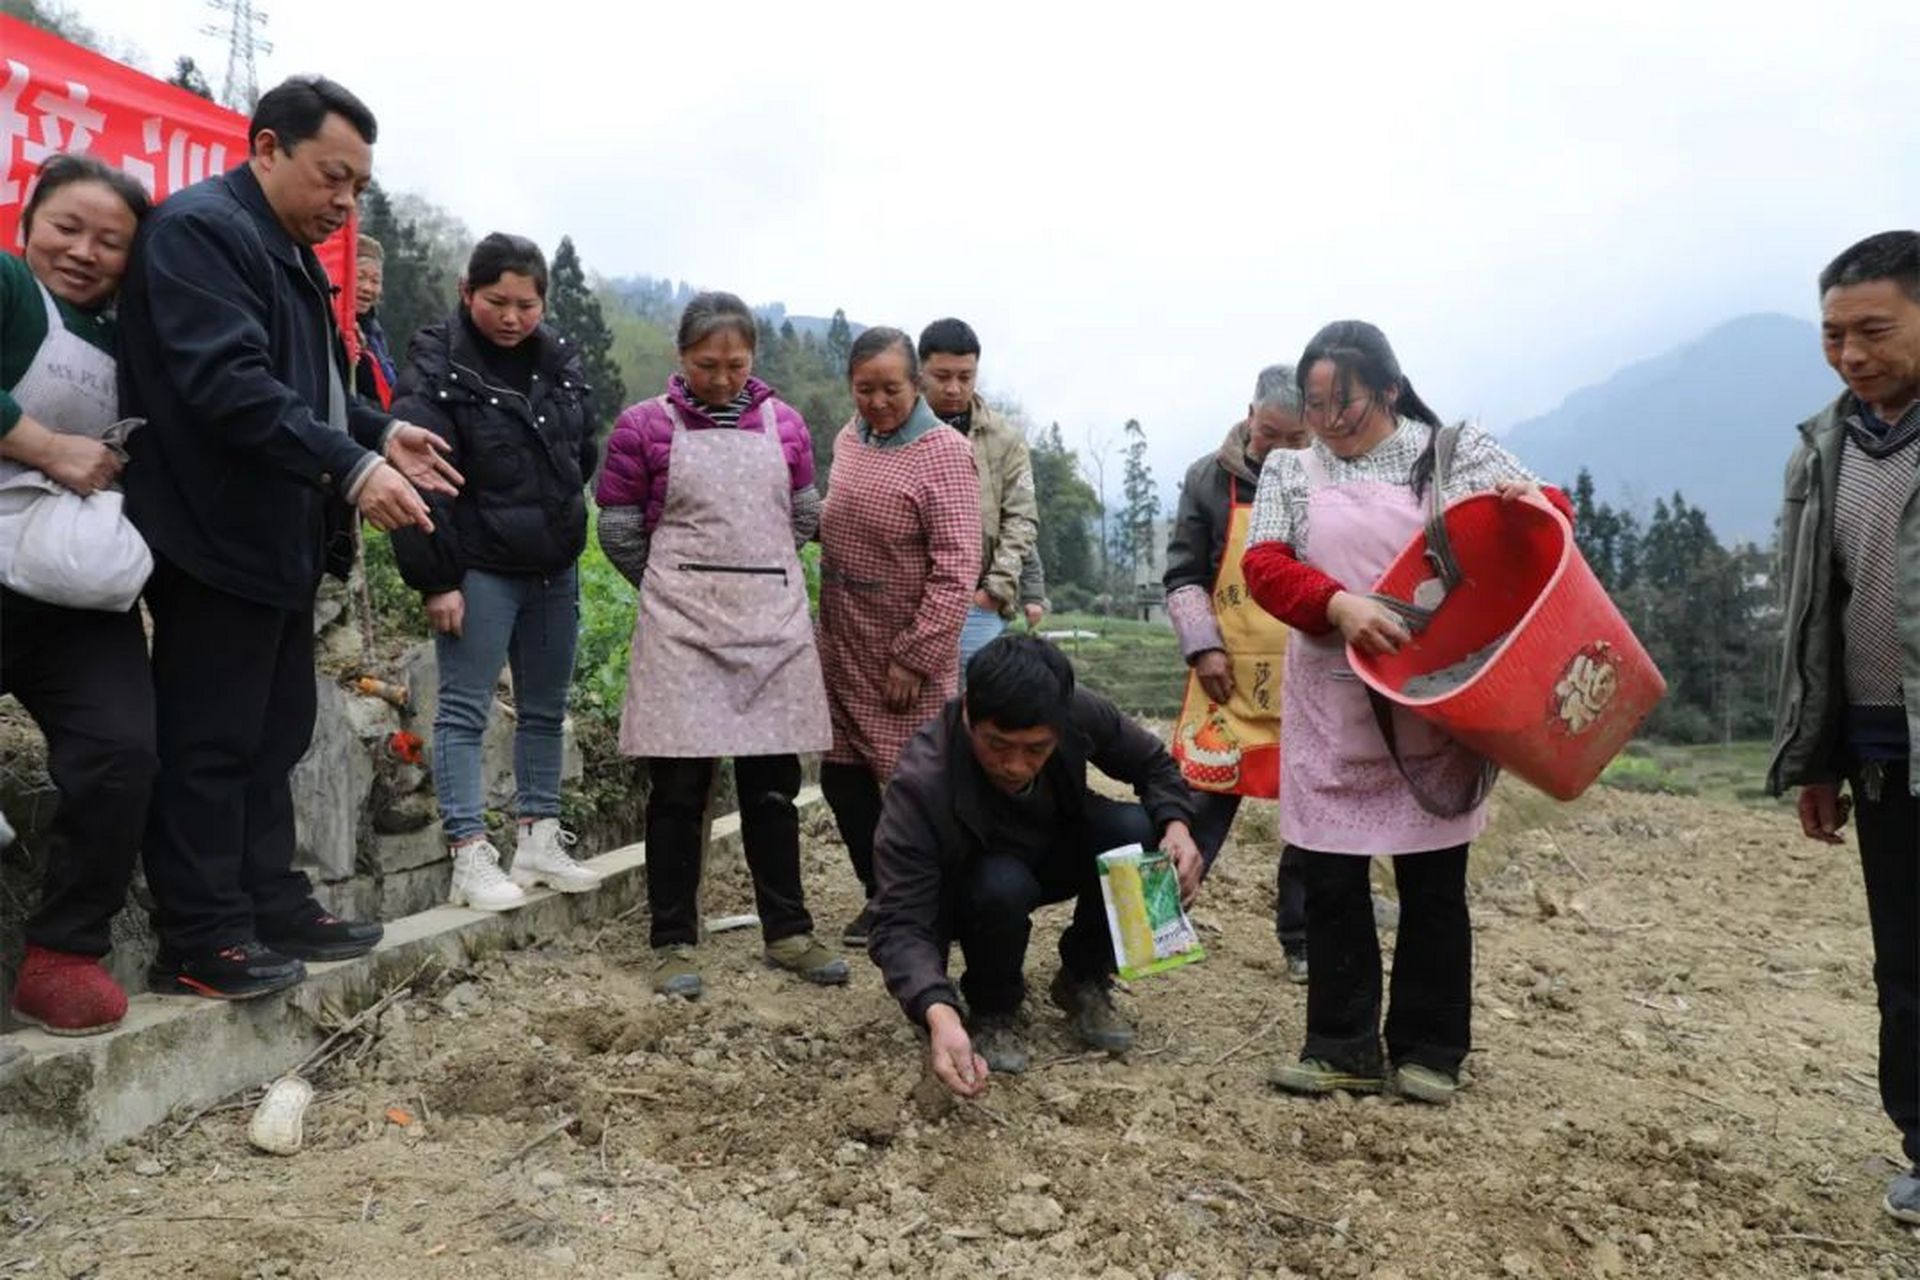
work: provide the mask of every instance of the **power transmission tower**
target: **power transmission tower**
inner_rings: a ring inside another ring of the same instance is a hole
[[[202,34],[228,40],[227,70],[219,99],[228,107],[250,115],[259,97],[255,54],[272,53],[273,45],[258,33],[267,24],[267,13],[253,0],[204,0],[208,9],[225,17],[203,27]]]

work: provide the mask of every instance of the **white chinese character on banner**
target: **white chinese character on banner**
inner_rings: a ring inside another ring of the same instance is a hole
[[[156,200],[225,170],[226,146],[218,143],[211,146],[193,141],[187,128],[168,128],[163,117],[149,117],[142,124],[143,156],[128,155],[122,159],[122,167],[141,182]],[[159,169],[159,158],[164,145],[165,171]]]
[[[39,139],[24,138],[21,149],[22,159],[37,167],[52,155],[64,152],[78,154],[87,152],[95,136],[105,128],[105,113],[88,106],[89,92],[87,86],[66,80],[64,96],[51,89],[42,90],[33,97],[31,107],[38,113]]]
[[[30,81],[30,72],[24,64],[10,60],[4,60],[5,82],[0,84],[0,206],[18,204],[24,199],[21,184],[11,176],[16,143],[27,139],[27,119],[18,111],[18,100]]]

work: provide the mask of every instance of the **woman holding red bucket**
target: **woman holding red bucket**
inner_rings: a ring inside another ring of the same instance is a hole
[[[1296,631],[1283,693],[1281,835],[1290,850],[1297,850],[1307,894],[1309,975],[1306,1043],[1299,1061],[1276,1068],[1271,1083],[1294,1094],[1393,1089],[1412,1099],[1439,1104],[1451,1102],[1470,1043],[1472,942],[1464,889],[1469,844],[1486,826],[1484,800],[1442,817],[1423,804],[1409,775],[1427,796],[1470,796],[1482,773],[1482,759],[1402,709],[1392,711],[1397,764],[1362,684],[1346,663],[1347,644],[1367,653],[1394,652],[1411,638],[1397,613],[1364,594],[1424,526],[1428,488],[1436,482],[1436,445],[1443,423],[1414,390],[1380,329],[1362,321],[1326,325],[1306,347],[1297,372],[1314,441],[1308,450],[1271,452],[1261,475],[1244,575],[1258,603]],[[1537,480],[1489,434],[1466,426],[1438,482],[1445,502],[1490,490],[1515,500],[1541,493]],[[1381,1046],[1382,969],[1368,882],[1371,857],[1393,856],[1401,908],[1383,1057]],[[1548,489],[1547,498],[1571,518],[1565,495]]]

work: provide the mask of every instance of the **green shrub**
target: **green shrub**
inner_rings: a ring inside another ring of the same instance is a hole
[[[399,571],[389,535],[368,525],[362,527],[364,568],[377,632],[383,636],[427,638],[430,632],[418,594],[404,582]]]
[[[1658,760],[1647,756],[1635,756],[1623,755],[1611,763],[1601,775],[1601,784],[1617,790],[1640,793],[1691,796],[1698,794],[1698,788],[1676,775]]]
[[[581,619],[570,705],[577,714],[617,723],[624,697],[638,593],[608,560],[594,532],[590,530],[587,547],[579,563]]]

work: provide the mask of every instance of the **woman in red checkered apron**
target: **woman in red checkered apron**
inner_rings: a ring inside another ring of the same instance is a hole
[[[867,897],[873,895],[872,850],[883,788],[909,738],[958,692],[953,659],[977,578],[980,529],[978,482],[967,438],[943,425],[917,393],[917,357],[911,340],[896,328],[866,330],[850,350],[849,375],[857,417],[839,432],[821,524],[822,572],[818,641],[835,740],[822,765],[821,784]],[[843,935],[844,945],[865,947],[868,915],[864,909]]]

